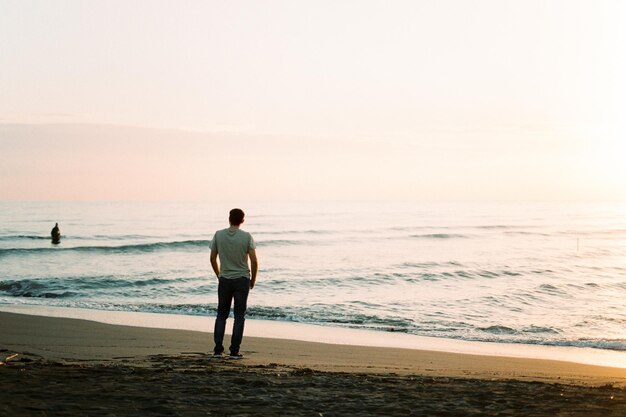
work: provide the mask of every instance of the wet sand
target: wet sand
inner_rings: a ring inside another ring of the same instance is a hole
[[[19,355],[0,367],[0,415],[53,416],[220,415],[525,415],[626,416],[626,369],[586,365],[556,361],[459,354],[408,349],[366,347],[259,338],[244,338],[244,360],[211,359],[211,334],[201,332],[117,326],[82,320],[0,313],[0,361],[14,354]]]

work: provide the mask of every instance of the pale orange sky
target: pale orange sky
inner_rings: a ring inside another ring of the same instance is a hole
[[[0,12],[0,199],[144,200],[269,199],[463,199],[576,199],[626,199],[625,126],[623,111],[626,105],[625,1],[549,1],[463,0],[380,2],[376,1],[311,1],[243,2],[193,1],[185,2],[65,1],[2,1]]]

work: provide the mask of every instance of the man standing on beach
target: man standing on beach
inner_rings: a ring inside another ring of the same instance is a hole
[[[230,227],[216,232],[211,243],[211,252],[210,259],[211,265],[219,281],[218,290],[218,305],[214,331],[214,357],[221,357],[224,351],[223,341],[225,332],[226,322],[234,298],[234,322],[230,348],[230,358],[239,359],[243,357],[239,351],[243,336],[248,294],[255,284],[258,270],[258,263],[255,249],[256,245],[250,233],[241,230],[240,226],[244,221],[245,214],[241,209],[235,208],[230,211],[229,216]],[[248,264],[248,258],[250,262],[250,268]]]

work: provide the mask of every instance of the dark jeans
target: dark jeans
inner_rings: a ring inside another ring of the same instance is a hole
[[[218,305],[214,331],[215,353],[220,354],[224,351],[223,341],[225,332],[226,322],[230,312],[232,301],[234,298],[234,322],[230,348],[229,349],[232,354],[239,353],[239,350],[243,336],[245,319],[245,314],[247,306],[247,300],[250,289],[250,279],[246,277],[231,279],[227,279],[220,277],[218,289]]]

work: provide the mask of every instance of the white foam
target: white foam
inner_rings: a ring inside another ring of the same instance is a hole
[[[349,345],[401,348],[427,350],[466,354],[554,360],[594,365],[626,368],[626,352],[589,348],[514,344],[468,341],[420,336],[401,333],[342,328],[300,323],[247,319],[245,334],[249,336]],[[23,305],[0,305],[0,311],[43,316],[82,319],[110,324],[155,328],[187,330],[206,332],[212,332],[214,318],[206,316],[193,316],[153,313],[114,311]]]

